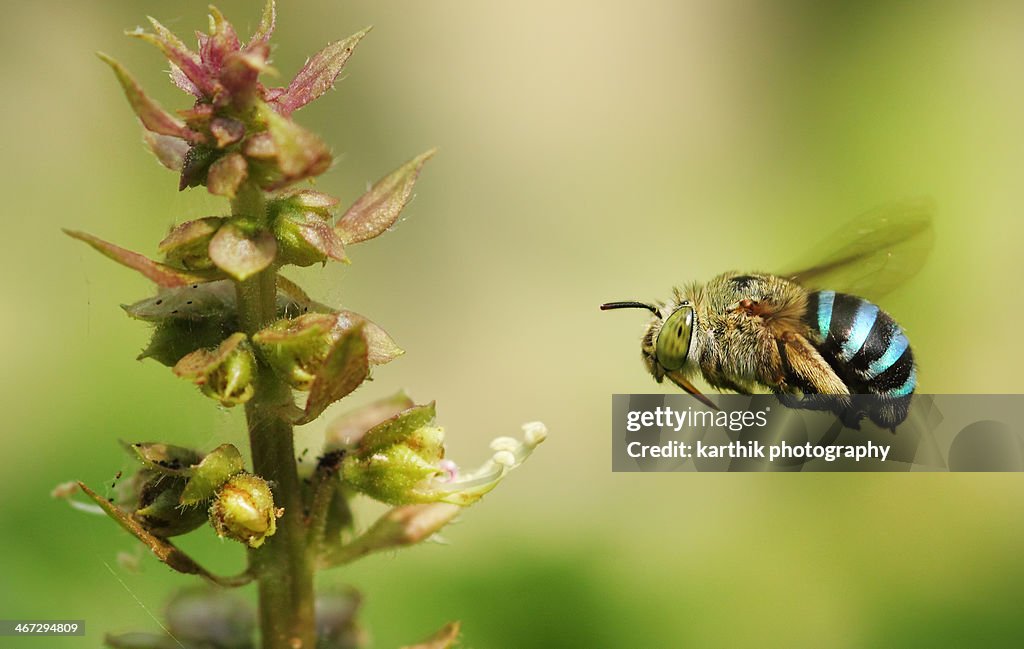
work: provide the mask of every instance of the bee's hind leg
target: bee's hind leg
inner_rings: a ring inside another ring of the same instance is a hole
[[[793,332],[787,332],[776,340],[783,375],[779,383],[772,386],[781,403],[787,407],[803,409],[831,411],[843,418],[844,424],[856,429],[861,416],[851,411],[849,389],[827,362],[805,338]]]
[[[777,342],[785,380],[806,392],[824,395],[850,395],[849,389],[828,363],[805,338],[796,333],[786,332]]]

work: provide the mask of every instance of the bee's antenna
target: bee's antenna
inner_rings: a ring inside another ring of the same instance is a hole
[[[635,301],[624,301],[620,302],[613,302],[600,305],[600,310],[606,310],[626,308],[641,308],[649,310],[657,316],[661,317],[660,312],[656,306]]]

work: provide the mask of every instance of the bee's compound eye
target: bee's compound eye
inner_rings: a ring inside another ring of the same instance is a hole
[[[658,363],[668,371],[680,370],[685,362],[692,337],[693,309],[689,304],[684,303],[667,318],[659,333],[656,345],[656,354]]]

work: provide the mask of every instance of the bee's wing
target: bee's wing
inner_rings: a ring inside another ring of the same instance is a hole
[[[886,205],[863,214],[834,233],[815,249],[815,254],[804,263],[795,265],[800,270],[779,274],[810,289],[828,289],[844,292],[874,300],[890,292],[919,271],[932,247],[934,234],[932,224],[934,206],[929,200],[917,200]],[[821,250],[835,250],[826,256],[822,256]]]

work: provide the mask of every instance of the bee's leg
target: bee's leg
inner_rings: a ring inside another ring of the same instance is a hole
[[[778,341],[779,353],[788,379],[795,379],[795,384],[806,392],[828,395],[849,395],[849,389],[815,348],[801,335],[791,332],[785,332]]]
[[[776,392],[784,405],[795,408],[831,411],[844,418],[845,425],[852,425],[846,420],[851,414],[849,389],[832,368],[809,342],[801,336],[792,332],[787,332],[776,340],[785,376],[783,382],[776,386]],[[793,392],[802,392],[802,396],[796,396]]]

